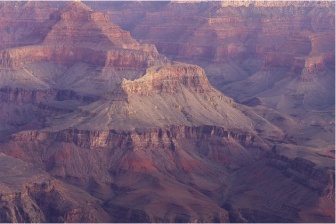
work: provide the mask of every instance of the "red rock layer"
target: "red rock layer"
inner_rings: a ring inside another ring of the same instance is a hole
[[[225,128],[213,126],[191,127],[186,127],[183,126],[179,127],[171,127],[167,130],[159,129],[146,133],[137,132],[133,133],[119,133],[113,130],[109,131],[72,130],[66,130],[54,133],[52,132],[27,131],[12,135],[13,141],[30,141],[52,139],[62,142],[71,142],[80,147],[92,149],[102,147],[112,147],[112,148],[125,146],[129,138],[134,145],[129,145],[130,147],[141,148],[146,146],[150,142],[161,142],[162,140],[171,147],[170,144],[174,138],[189,139],[202,139],[209,138],[212,136],[229,139],[231,138],[247,146],[252,146],[256,139],[256,137],[248,133],[242,133],[226,130]]]
[[[159,55],[156,49],[153,45],[145,44],[140,44],[131,37],[129,32],[123,30],[109,21],[109,17],[104,13],[92,11],[89,7],[81,3],[76,2],[70,4],[64,8],[51,14],[50,19],[42,25],[36,27],[30,34],[30,39],[42,38],[41,42],[37,45],[23,47],[4,50],[0,52],[0,66],[7,67],[18,68],[22,67],[27,63],[42,61],[52,61],[71,65],[76,62],[81,61],[89,63],[96,66],[109,66],[125,68],[145,68],[167,60],[163,56]]]
[[[45,2],[39,2],[32,1],[28,2],[0,2],[0,50],[13,47],[24,46],[28,45],[35,44],[41,41],[41,37],[37,36],[30,36],[31,32],[48,20],[51,13],[57,10],[58,5],[52,4]]]

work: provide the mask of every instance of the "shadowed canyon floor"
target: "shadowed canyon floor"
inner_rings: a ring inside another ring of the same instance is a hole
[[[175,2],[48,2],[0,2],[0,222],[331,222],[335,222],[335,129],[334,124],[335,38],[334,34],[335,14],[333,2],[226,2],[179,3]]]

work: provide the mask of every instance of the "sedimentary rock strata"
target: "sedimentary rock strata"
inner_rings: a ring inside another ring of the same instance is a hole
[[[334,4],[330,2],[227,2],[90,2],[90,7],[80,2],[66,3],[0,3],[0,39],[0,179],[0,221],[5,222],[333,222],[335,218],[334,205],[334,119],[331,111],[334,74]],[[8,17],[11,11],[14,17],[11,23]],[[105,12],[95,11],[98,7]]]

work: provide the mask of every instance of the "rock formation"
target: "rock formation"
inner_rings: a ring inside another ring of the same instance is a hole
[[[95,12],[85,5],[81,3],[76,2],[68,5],[62,9],[51,14],[49,19],[40,27],[35,28],[30,35],[33,37],[37,36],[41,38],[42,44],[26,47],[20,47],[2,51],[1,54],[0,64],[4,67],[10,67],[14,68],[21,67],[28,63],[43,61],[52,61],[69,64],[72,64],[79,61],[90,63],[96,66],[101,66],[128,67],[139,68],[151,66],[157,61],[155,57],[159,56],[154,46],[144,44],[140,45],[131,37],[129,33],[110,23],[107,15],[100,12]]]
[[[287,111],[299,104],[301,108],[312,109],[327,108],[334,105],[334,95],[333,86],[327,83],[334,83],[335,39],[335,20],[334,3],[329,1],[315,2],[280,2],[242,1],[226,1],[221,2],[183,3],[177,2],[152,6],[151,11],[148,11],[149,6],[138,2],[116,5],[117,3],[105,8],[111,19],[123,28],[128,30],[137,38],[147,43],[154,43],[160,52],[177,60],[181,60],[188,63],[196,63],[204,68],[212,85],[239,102],[243,102],[257,96],[266,106]],[[269,97],[269,92],[273,92],[273,97]],[[299,98],[303,93],[305,100]],[[320,93],[322,85],[325,89]],[[92,7],[99,8],[99,4]]]
[[[5,34],[0,45],[0,191],[0,221],[5,222],[331,222],[335,219],[334,204],[334,156],[330,137],[334,132],[327,113],[323,120],[311,110],[303,121],[299,115],[281,112],[289,98],[297,104],[299,95],[281,92],[286,80],[296,89],[298,83],[317,74],[328,76],[333,63],[334,53],[328,49],[333,35],[327,22],[325,28],[318,25],[332,20],[328,3],[301,3],[304,12],[292,7],[292,3],[261,3],[245,1],[237,2],[170,3],[130,2],[91,2],[91,8],[80,2],[66,3],[0,3],[5,23],[9,10],[14,9],[15,18],[25,15],[38,19],[25,22],[16,19],[13,24],[18,27],[26,26],[30,28],[12,33],[13,41]],[[223,70],[241,75],[228,80],[233,84],[223,86],[222,91],[229,90],[247,105],[242,105],[213,87],[214,76]],[[280,98],[274,106],[274,98],[261,95],[260,91],[271,91],[278,87],[277,97],[285,94],[286,98]],[[173,61],[166,58],[161,52],[180,60],[200,63],[197,65]],[[318,85],[300,88],[300,95],[308,94]],[[326,89],[320,96],[328,96],[330,89],[324,80],[318,83]],[[310,97],[303,100],[305,105],[316,106],[316,100]],[[330,13],[317,18],[313,15],[322,9]],[[105,13],[92,10],[100,7],[107,9]],[[304,31],[308,19],[312,30]],[[250,83],[251,87],[238,86],[242,82]],[[306,17],[305,12],[312,12],[311,19]],[[33,10],[37,16],[26,15]],[[290,18],[285,17],[292,11],[294,16]],[[253,88],[254,83],[260,83],[259,88]],[[131,35],[143,40],[137,42]],[[0,33],[7,33],[4,29],[0,27]],[[280,18],[270,18],[272,13]],[[278,83],[273,89],[268,86]],[[122,30],[118,25],[130,31]]]

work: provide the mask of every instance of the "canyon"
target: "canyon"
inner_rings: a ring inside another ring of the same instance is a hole
[[[294,4],[288,2],[236,1],[224,1],[220,2],[182,3],[174,2],[170,3],[164,2],[154,4],[133,2],[121,3],[105,3],[106,7],[102,7],[97,4],[96,8],[103,9],[108,13],[112,21],[124,29],[129,30],[134,37],[145,43],[153,43],[159,51],[172,59],[199,65],[204,68],[211,84],[224,93],[242,103],[253,98],[258,98],[261,102],[269,107],[286,112],[296,105],[309,110],[325,108],[329,109],[333,106],[334,86],[335,36],[335,7],[332,1],[305,2],[301,1]],[[268,82],[261,82],[264,78]]]
[[[239,222],[335,222],[335,124],[334,120],[335,62],[335,3],[330,1],[306,2],[224,1],[219,2],[56,2],[0,2],[0,222]]]

